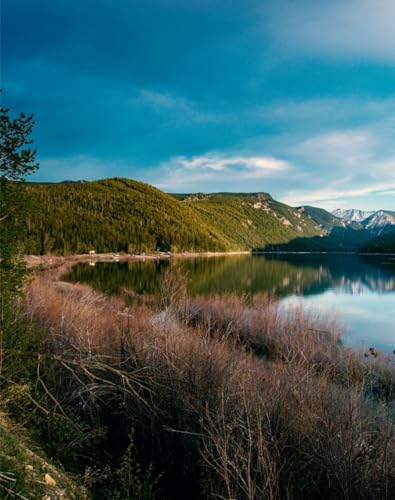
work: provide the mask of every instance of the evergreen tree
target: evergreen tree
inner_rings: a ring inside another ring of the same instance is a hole
[[[27,116],[22,113],[17,118],[11,119],[7,108],[0,106],[0,346],[7,340],[14,331],[15,313],[14,300],[21,292],[26,270],[21,251],[21,243],[26,225],[26,219],[30,205],[29,197],[25,188],[25,176],[31,173],[38,168],[35,158],[36,152],[29,146],[33,143],[30,137],[34,122],[32,116]]]

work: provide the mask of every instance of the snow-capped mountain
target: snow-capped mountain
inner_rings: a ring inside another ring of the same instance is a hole
[[[350,222],[362,222],[376,212],[371,211],[367,211],[355,209],[342,209],[338,208],[331,212],[333,215],[343,220]]]
[[[376,235],[380,235],[384,230],[388,229],[388,226],[394,226],[391,229],[395,230],[395,212],[393,212],[379,210],[379,211],[375,212],[363,221],[364,228],[368,230],[375,233]]]
[[[354,222],[359,222],[362,226],[365,229],[377,236],[378,236],[389,231],[395,231],[395,212],[382,210],[376,211],[367,211],[352,209],[336,209],[331,213],[336,217],[349,223]]]

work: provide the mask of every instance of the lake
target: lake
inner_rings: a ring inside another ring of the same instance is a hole
[[[137,294],[158,292],[161,272],[169,266],[181,268],[188,276],[188,290],[191,295],[205,295],[234,292],[251,294],[266,293],[276,296],[283,307],[301,303],[305,307],[324,314],[334,314],[346,333],[344,340],[358,349],[372,347],[382,352],[392,353],[395,346],[395,256],[363,257],[351,255],[308,254],[268,254],[255,256],[245,255],[186,258],[176,258],[165,260],[151,260],[132,262],[103,262],[77,263],[64,280],[87,283],[97,290],[111,294],[118,294],[125,290],[132,290]]]

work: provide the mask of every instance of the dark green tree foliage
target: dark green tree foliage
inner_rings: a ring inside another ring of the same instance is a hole
[[[84,253],[93,250],[100,252],[126,252],[133,253],[158,251],[212,251],[245,250],[271,243],[284,243],[298,236],[312,236],[321,232],[316,223],[289,207],[259,193],[251,195],[202,195],[185,197],[168,195],[146,184],[125,179],[115,178],[91,182],[67,182],[56,184],[30,184],[29,188],[38,199],[43,212],[31,216],[27,222],[28,235],[26,241],[26,251],[35,254],[50,252],[59,254]]]
[[[33,117],[22,114],[14,119],[9,119],[9,110],[1,106],[0,111],[0,207],[1,241],[0,247],[2,266],[11,264],[15,260],[23,229],[27,211],[28,201],[23,181],[26,176],[35,170],[38,166],[35,162],[35,150],[29,148],[33,141],[29,139],[33,126]]]
[[[369,240],[367,243],[360,247],[359,251],[362,253],[395,253],[395,232],[390,232],[392,233],[382,235],[375,238]]]
[[[33,143],[30,138],[34,122],[32,117],[21,114],[16,118],[11,119],[7,108],[0,106],[0,113],[0,309],[0,345],[4,344],[6,337],[9,344],[12,335],[16,336],[17,329],[15,324],[15,298],[20,294],[26,272],[25,266],[21,252],[21,242],[25,228],[25,223],[30,204],[29,197],[26,192],[24,180],[25,176],[33,172],[38,166],[35,162],[35,151],[29,146]]]
[[[27,251],[36,254],[51,252],[63,254],[88,252],[93,249],[99,252],[129,252],[168,251],[223,250],[227,249],[227,242],[217,234],[215,229],[206,224],[202,225],[200,218],[188,205],[184,204],[148,185],[125,179],[116,178],[93,182],[46,184],[32,184],[28,187],[37,197],[42,208],[42,212],[29,218],[27,222]]]
[[[206,200],[198,200],[192,203],[193,208],[201,217],[203,222],[214,225],[223,237],[231,243],[231,249],[249,250],[258,247],[262,247],[269,243],[285,243],[298,236],[311,236],[320,233],[319,227],[312,221],[301,215],[293,208],[274,200],[268,195],[258,193],[256,194],[220,194],[212,195]]]

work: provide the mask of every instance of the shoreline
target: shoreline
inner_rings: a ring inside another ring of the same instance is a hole
[[[179,252],[175,253],[165,252],[161,252],[142,254],[120,254],[112,252],[105,253],[85,254],[74,254],[66,256],[56,255],[25,255],[24,257],[27,267],[30,268],[43,266],[44,268],[53,267],[68,263],[89,262],[129,262],[151,260],[165,260],[173,258],[185,258],[212,257],[244,255],[258,256],[263,255],[352,255],[360,257],[368,256],[395,257],[395,253],[369,253],[347,252],[313,251],[265,251],[260,252],[256,251],[231,251],[227,252]]]
[[[73,254],[68,256],[52,255],[25,255],[24,258],[28,268],[41,266],[50,267],[61,265],[67,263],[90,262],[127,262],[151,260],[166,260],[172,258],[185,258],[208,257],[230,256],[239,255],[251,255],[251,251],[232,251],[230,252],[188,252],[168,253],[164,252],[148,253],[143,255],[133,254],[121,254],[110,252],[106,253],[84,254]]]

